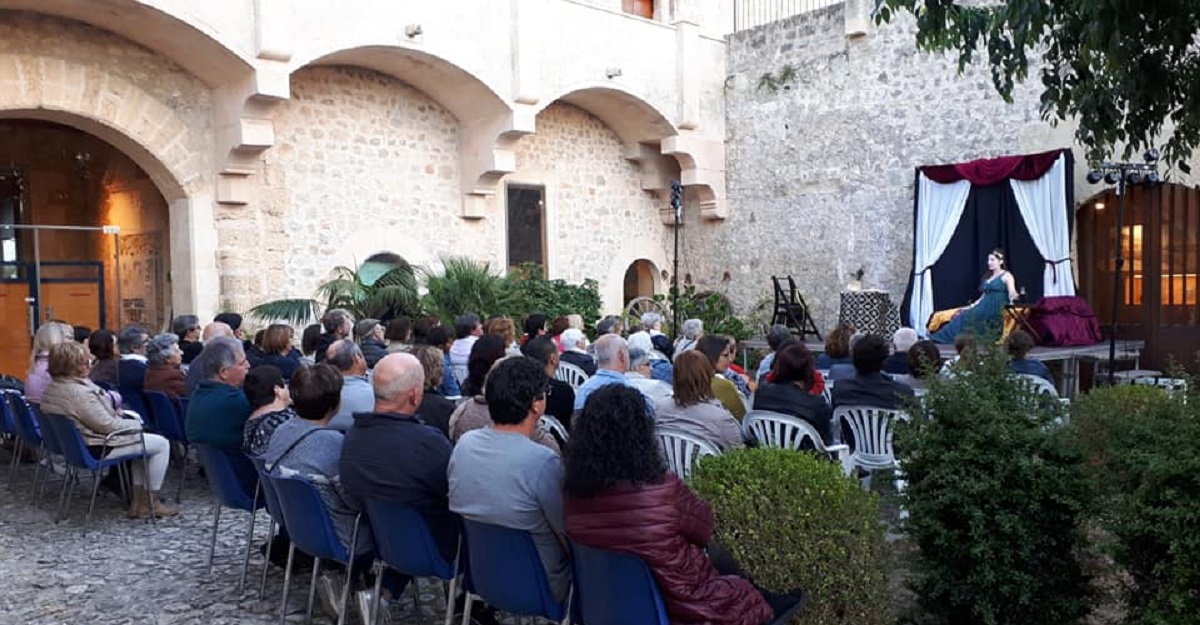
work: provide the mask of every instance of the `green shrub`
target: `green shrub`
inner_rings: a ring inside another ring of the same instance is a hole
[[[441,261],[443,266],[440,273],[425,271],[427,293],[421,301],[423,309],[429,314],[436,315],[449,325],[456,316],[469,312],[477,314],[484,318],[499,311],[503,284],[503,278],[494,271],[489,263],[476,261],[463,257],[443,257]]]
[[[934,380],[921,404],[911,407],[912,421],[898,428],[896,448],[908,485],[902,499],[909,515],[904,527],[917,548],[910,582],[921,611],[911,616],[915,622],[945,625],[1063,625],[1079,622],[1088,612],[1093,589],[1078,557],[1086,543],[1081,525],[1093,499],[1081,465],[1081,454],[1061,423],[1061,411],[1057,402],[1040,402],[1029,387],[1010,375],[1002,355],[983,353],[967,371],[947,380]]]
[[[754,331],[753,326],[737,316],[727,297],[721,293],[711,291],[697,292],[695,285],[687,285],[681,290],[675,303],[680,323],[693,318],[702,320],[705,334],[720,334],[730,336],[737,340],[744,340],[750,338]],[[654,295],[655,300],[662,303],[669,311],[672,304],[671,295]],[[668,330],[675,314],[669,313],[664,324],[664,331]],[[636,319],[627,317],[626,325],[633,328],[636,324]],[[674,329],[670,329],[669,334],[675,334]]]
[[[536,265],[523,265],[508,275],[501,288],[501,312],[509,316],[520,326],[523,318],[532,313],[542,313],[551,318],[571,314],[581,314],[586,327],[592,327],[599,318],[601,303],[597,281],[588,278],[581,284],[572,284],[560,279],[551,280],[543,278],[542,270]]]
[[[861,489],[858,482],[845,476],[838,464],[803,453],[769,447],[736,451],[702,460],[692,479],[693,488],[712,505],[716,518],[716,540],[730,551],[754,582],[777,592],[799,587],[809,593],[809,602],[795,622],[814,625],[873,625],[888,622],[887,550],[876,496]]]
[[[1074,405],[1072,424],[1084,446],[1088,470],[1101,494],[1104,513],[1097,523],[1113,541],[1106,545],[1116,563],[1127,571],[1126,622],[1132,625],[1162,625],[1200,622],[1200,419],[1197,414],[1197,396],[1185,403],[1181,395],[1171,396],[1158,388],[1142,386],[1117,386],[1097,389]]]

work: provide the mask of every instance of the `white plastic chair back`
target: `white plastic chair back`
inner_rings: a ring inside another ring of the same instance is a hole
[[[556,371],[555,378],[570,385],[573,389],[577,389],[590,378],[583,369],[576,365],[564,362],[560,362]]]
[[[828,405],[832,405],[832,384],[827,382],[822,392],[822,396]]]
[[[1172,393],[1177,392],[1186,392],[1188,387],[1188,382],[1184,379],[1158,377],[1156,378],[1138,378],[1134,380],[1134,384],[1141,385],[1155,386],[1166,390]]]
[[[853,469],[849,461],[849,446],[842,444],[826,446],[819,433],[812,424],[798,417],[774,412],[757,410],[749,412],[743,420],[744,437],[753,439],[766,446],[795,450],[800,450],[805,440],[809,440],[817,452],[838,459],[847,475]]]
[[[853,436],[855,447],[850,459],[853,465],[868,469],[896,468],[893,444],[895,420],[908,420],[908,415],[902,411],[862,406],[843,406],[835,409],[833,416],[835,426],[843,422],[849,425]]]
[[[539,427],[544,431],[556,436],[565,443],[569,440],[569,435],[564,425],[556,418],[550,415],[542,415],[539,420]]]
[[[1044,394],[1049,395],[1054,398],[1058,398],[1059,394],[1056,387],[1051,383],[1045,379],[1039,376],[1030,374],[1017,374],[1016,377],[1021,381],[1030,385],[1034,391]]]
[[[682,431],[668,428],[655,428],[670,471],[683,478],[689,477],[699,458],[706,456],[715,456],[720,454],[719,450],[709,442],[693,435]]]
[[[469,376],[469,370],[467,365],[453,365],[452,369],[453,374],[458,382],[460,386],[464,384]]]

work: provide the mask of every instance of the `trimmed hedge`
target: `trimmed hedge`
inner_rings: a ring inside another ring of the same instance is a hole
[[[808,603],[794,622],[809,625],[880,625],[889,622],[888,557],[877,497],[862,490],[858,482],[843,475],[840,465],[805,453],[773,448],[737,450],[702,460],[692,478],[692,487],[712,505],[716,519],[716,541],[733,553],[739,564],[756,583],[778,593],[798,586],[810,595]]]

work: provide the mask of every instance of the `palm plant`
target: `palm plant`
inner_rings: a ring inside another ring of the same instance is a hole
[[[248,314],[261,320],[282,320],[294,325],[305,325],[318,319],[322,309],[342,308],[353,314],[356,319],[374,318],[384,320],[399,316],[417,316],[420,312],[420,304],[417,292],[417,281],[415,269],[401,258],[393,256],[384,263],[370,258],[357,269],[339,265],[332,269],[328,279],[319,285],[312,299],[280,299],[261,304],[250,309]]]
[[[494,271],[489,263],[476,261],[465,257],[441,257],[442,271],[437,273],[428,270],[424,271],[426,282],[427,293],[422,301],[425,310],[449,323],[456,316],[469,312],[475,313],[485,317],[500,311],[504,278]]]

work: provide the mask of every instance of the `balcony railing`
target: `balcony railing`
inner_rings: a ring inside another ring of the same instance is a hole
[[[843,2],[845,0],[734,0],[734,32],[746,30],[801,14],[813,11]]]

